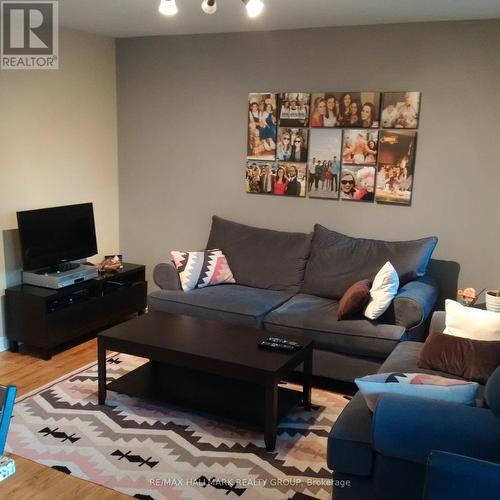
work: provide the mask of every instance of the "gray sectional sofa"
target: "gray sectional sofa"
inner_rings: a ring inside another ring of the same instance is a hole
[[[272,334],[286,334],[297,339],[310,338],[314,340],[314,375],[350,382],[356,377],[376,372],[398,343],[405,340],[424,340],[427,329],[427,320],[437,299],[437,284],[426,273],[430,258],[437,241],[434,237],[402,242],[392,242],[355,238],[316,225],[312,234],[283,232],[246,226],[214,216],[206,248],[219,248],[225,254],[237,284],[226,284],[182,292],[176,269],[171,263],[161,263],[154,268],[153,279],[160,289],[151,293],[148,298],[148,305],[151,309],[264,328]],[[347,320],[337,321],[336,316],[339,300],[350,285],[361,279],[371,279],[388,259],[394,265],[400,278],[401,287],[390,308],[376,321],[369,320],[360,315]]]

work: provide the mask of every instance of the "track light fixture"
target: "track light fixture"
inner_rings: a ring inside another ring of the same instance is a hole
[[[203,0],[201,7],[204,13],[209,14],[213,14],[216,12],[217,8],[216,0]]]
[[[246,8],[248,16],[252,18],[257,17],[262,11],[264,7],[264,4],[262,0],[242,0]],[[175,0],[160,0],[159,11],[162,15],[171,16],[177,14],[178,10]],[[204,13],[209,14],[214,14],[217,9],[217,0],[203,0],[201,6]]]
[[[175,0],[161,0],[159,7],[159,12],[164,15],[168,16],[172,16],[176,14],[177,14],[178,10]]]
[[[247,13],[249,17],[254,18],[252,17],[257,17],[262,11],[264,7],[262,0],[242,0],[246,7]]]

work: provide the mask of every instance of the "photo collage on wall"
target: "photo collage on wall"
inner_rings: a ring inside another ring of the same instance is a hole
[[[246,178],[246,192],[261,194],[384,203],[389,204],[410,205],[413,186],[416,140],[420,106],[420,92],[329,92],[319,93],[286,92],[282,93],[250,93],[248,103],[248,136]]]

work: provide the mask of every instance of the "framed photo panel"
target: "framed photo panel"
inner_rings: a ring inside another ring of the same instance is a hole
[[[279,162],[276,175],[276,183],[283,195],[288,196],[301,197],[305,197],[306,193],[307,167],[307,163],[289,162]],[[284,174],[286,183],[285,186],[280,185]]]
[[[277,129],[276,106],[276,94],[270,93],[250,93],[248,101],[248,130],[247,153],[247,159],[252,160],[275,160],[276,152],[276,139]]]
[[[313,128],[325,128],[338,127],[340,126],[339,117],[339,93],[330,92],[332,93],[313,93],[311,96],[311,107],[310,126]]]
[[[278,139],[276,157],[278,161],[293,161],[301,163],[307,162],[308,154],[308,144],[309,130],[306,128],[295,128],[281,127],[280,125],[278,132]]]
[[[281,127],[306,127],[309,125],[310,103],[310,93],[295,92],[279,93],[279,123]]]
[[[264,194],[274,194],[274,178],[277,168],[277,162],[255,161],[247,161],[245,180],[245,189],[247,193]]]
[[[376,201],[380,203],[407,205],[411,204],[413,185],[417,131],[395,130],[382,130],[380,136],[379,163],[378,170],[376,192]]]
[[[379,131],[371,129],[348,129],[343,131],[343,140],[342,163],[346,165],[365,165],[374,166],[377,164],[378,144],[378,137]]]
[[[341,161],[342,137],[342,130],[338,130],[316,129],[311,131],[310,136],[308,170],[308,192],[310,198],[338,199],[339,195],[339,180]]]
[[[310,126],[314,128],[330,127],[353,128],[379,128],[380,100],[380,93],[376,92],[327,92],[325,93],[313,93],[311,100],[311,109]]]
[[[340,182],[340,199],[353,201],[372,202],[374,201],[375,182],[376,168],[373,166],[367,166],[354,165],[350,166],[343,166],[341,171]]]
[[[418,128],[419,123],[420,101],[421,92],[387,92],[383,93],[383,98],[381,118],[381,126],[384,128],[395,128],[414,129]]]

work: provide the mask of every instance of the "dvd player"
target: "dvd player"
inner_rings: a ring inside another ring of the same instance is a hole
[[[54,289],[58,289],[93,279],[98,276],[97,268],[94,266],[79,264],[77,268],[72,269],[65,271],[54,271],[46,268],[32,271],[23,271],[23,283],[25,284],[37,286]]]

